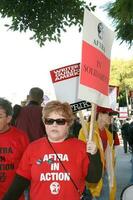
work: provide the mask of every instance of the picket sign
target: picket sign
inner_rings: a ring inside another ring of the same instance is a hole
[[[78,98],[91,102],[92,108],[90,126],[90,131],[88,139],[90,141],[92,140],[95,120],[96,113],[96,109],[97,105],[99,106],[106,107],[110,108],[109,101],[109,86],[110,64],[110,60],[112,43],[114,38],[114,33],[101,21],[96,17],[89,11],[86,8],[84,13],[83,30],[82,51],[82,56],[80,70],[80,78],[78,94]],[[87,139],[86,130],[85,131],[84,129],[84,133]]]
[[[85,10],[84,16],[83,31],[82,52],[82,56],[80,70],[80,79],[78,93],[78,98],[89,102],[94,103],[100,106],[109,108],[110,107],[109,100],[109,87],[110,65],[110,61],[111,49],[114,36],[114,33],[103,23],[90,12],[86,9]],[[101,27],[100,32],[99,31],[99,27],[100,29]]]

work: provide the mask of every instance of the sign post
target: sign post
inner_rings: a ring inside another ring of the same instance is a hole
[[[95,119],[96,115],[96,108],[97,108],[96,104],[92,103],[92,111],[91,115],[90,128],[89,136],[88,141],[91,141],[93,136],[94,128]]]

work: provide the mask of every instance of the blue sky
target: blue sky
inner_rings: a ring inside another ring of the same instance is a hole
[[[38,44],[34,41],[28,40],[31,35],[30,33],[21,33],[17,32],[7,31],[3,24],[8,21],[0,18],[0,52],[1,58],[0,62],[1,68],[0,89],[1,93],[0,97],[5,97],[15,104],[15,103],[19,103],[26,98],[26,96],[31,87],[41,87],[44,91],[51,99],[55,97],[54,91],[49,72],[52,69],[80,62],[81,58],[81,51],[82,33],[78,33],[78,28],[74,27],[70,28],[67,32],[62,34],[62,40],[61,44],[55,43],[56,42],[48,43],[48,41],[44,47],[40,48]],[[133,52],[131,49],[130,52],[125,44],[120,46],[118,41],[115,41],[112,48],[112,58],[119,58],[128,59],[133,57]],[[110,27],[111,23],[103,11],[98,7],[108,1],[96,0],[91,1],[98,6],[95,15],[101,19],[105,23]]]

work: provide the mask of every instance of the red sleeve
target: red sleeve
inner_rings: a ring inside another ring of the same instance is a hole
[[[22,140],[23,151],[24,150],[27,148],[27,147],[29,143],[29,139],[26,133],[24,132],[23,131],[23,136],[21,140]]]
[[[30,180],[31,178],[31,163],[30,159],[31,161],[30,156],[31,155],[29,145],[28,147],[24,153],[18,167],[16,171],[17,174],[26,178]]]

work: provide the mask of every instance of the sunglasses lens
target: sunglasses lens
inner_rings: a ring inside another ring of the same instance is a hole
[[[64,124],[68,121],[66,119],[62,118],[56,119],[48,118],[44,120],[45,124],[48,125],[52,125],[55,121],[57,125],[66,125]]]
[[[58,125],[64,125],[66,122],[66,120],[64,119],[57,119],[56,122]]]
[[[44,121],[46,125],[52,125],[54,122],[54,120],[52,119],[45,119]]]

